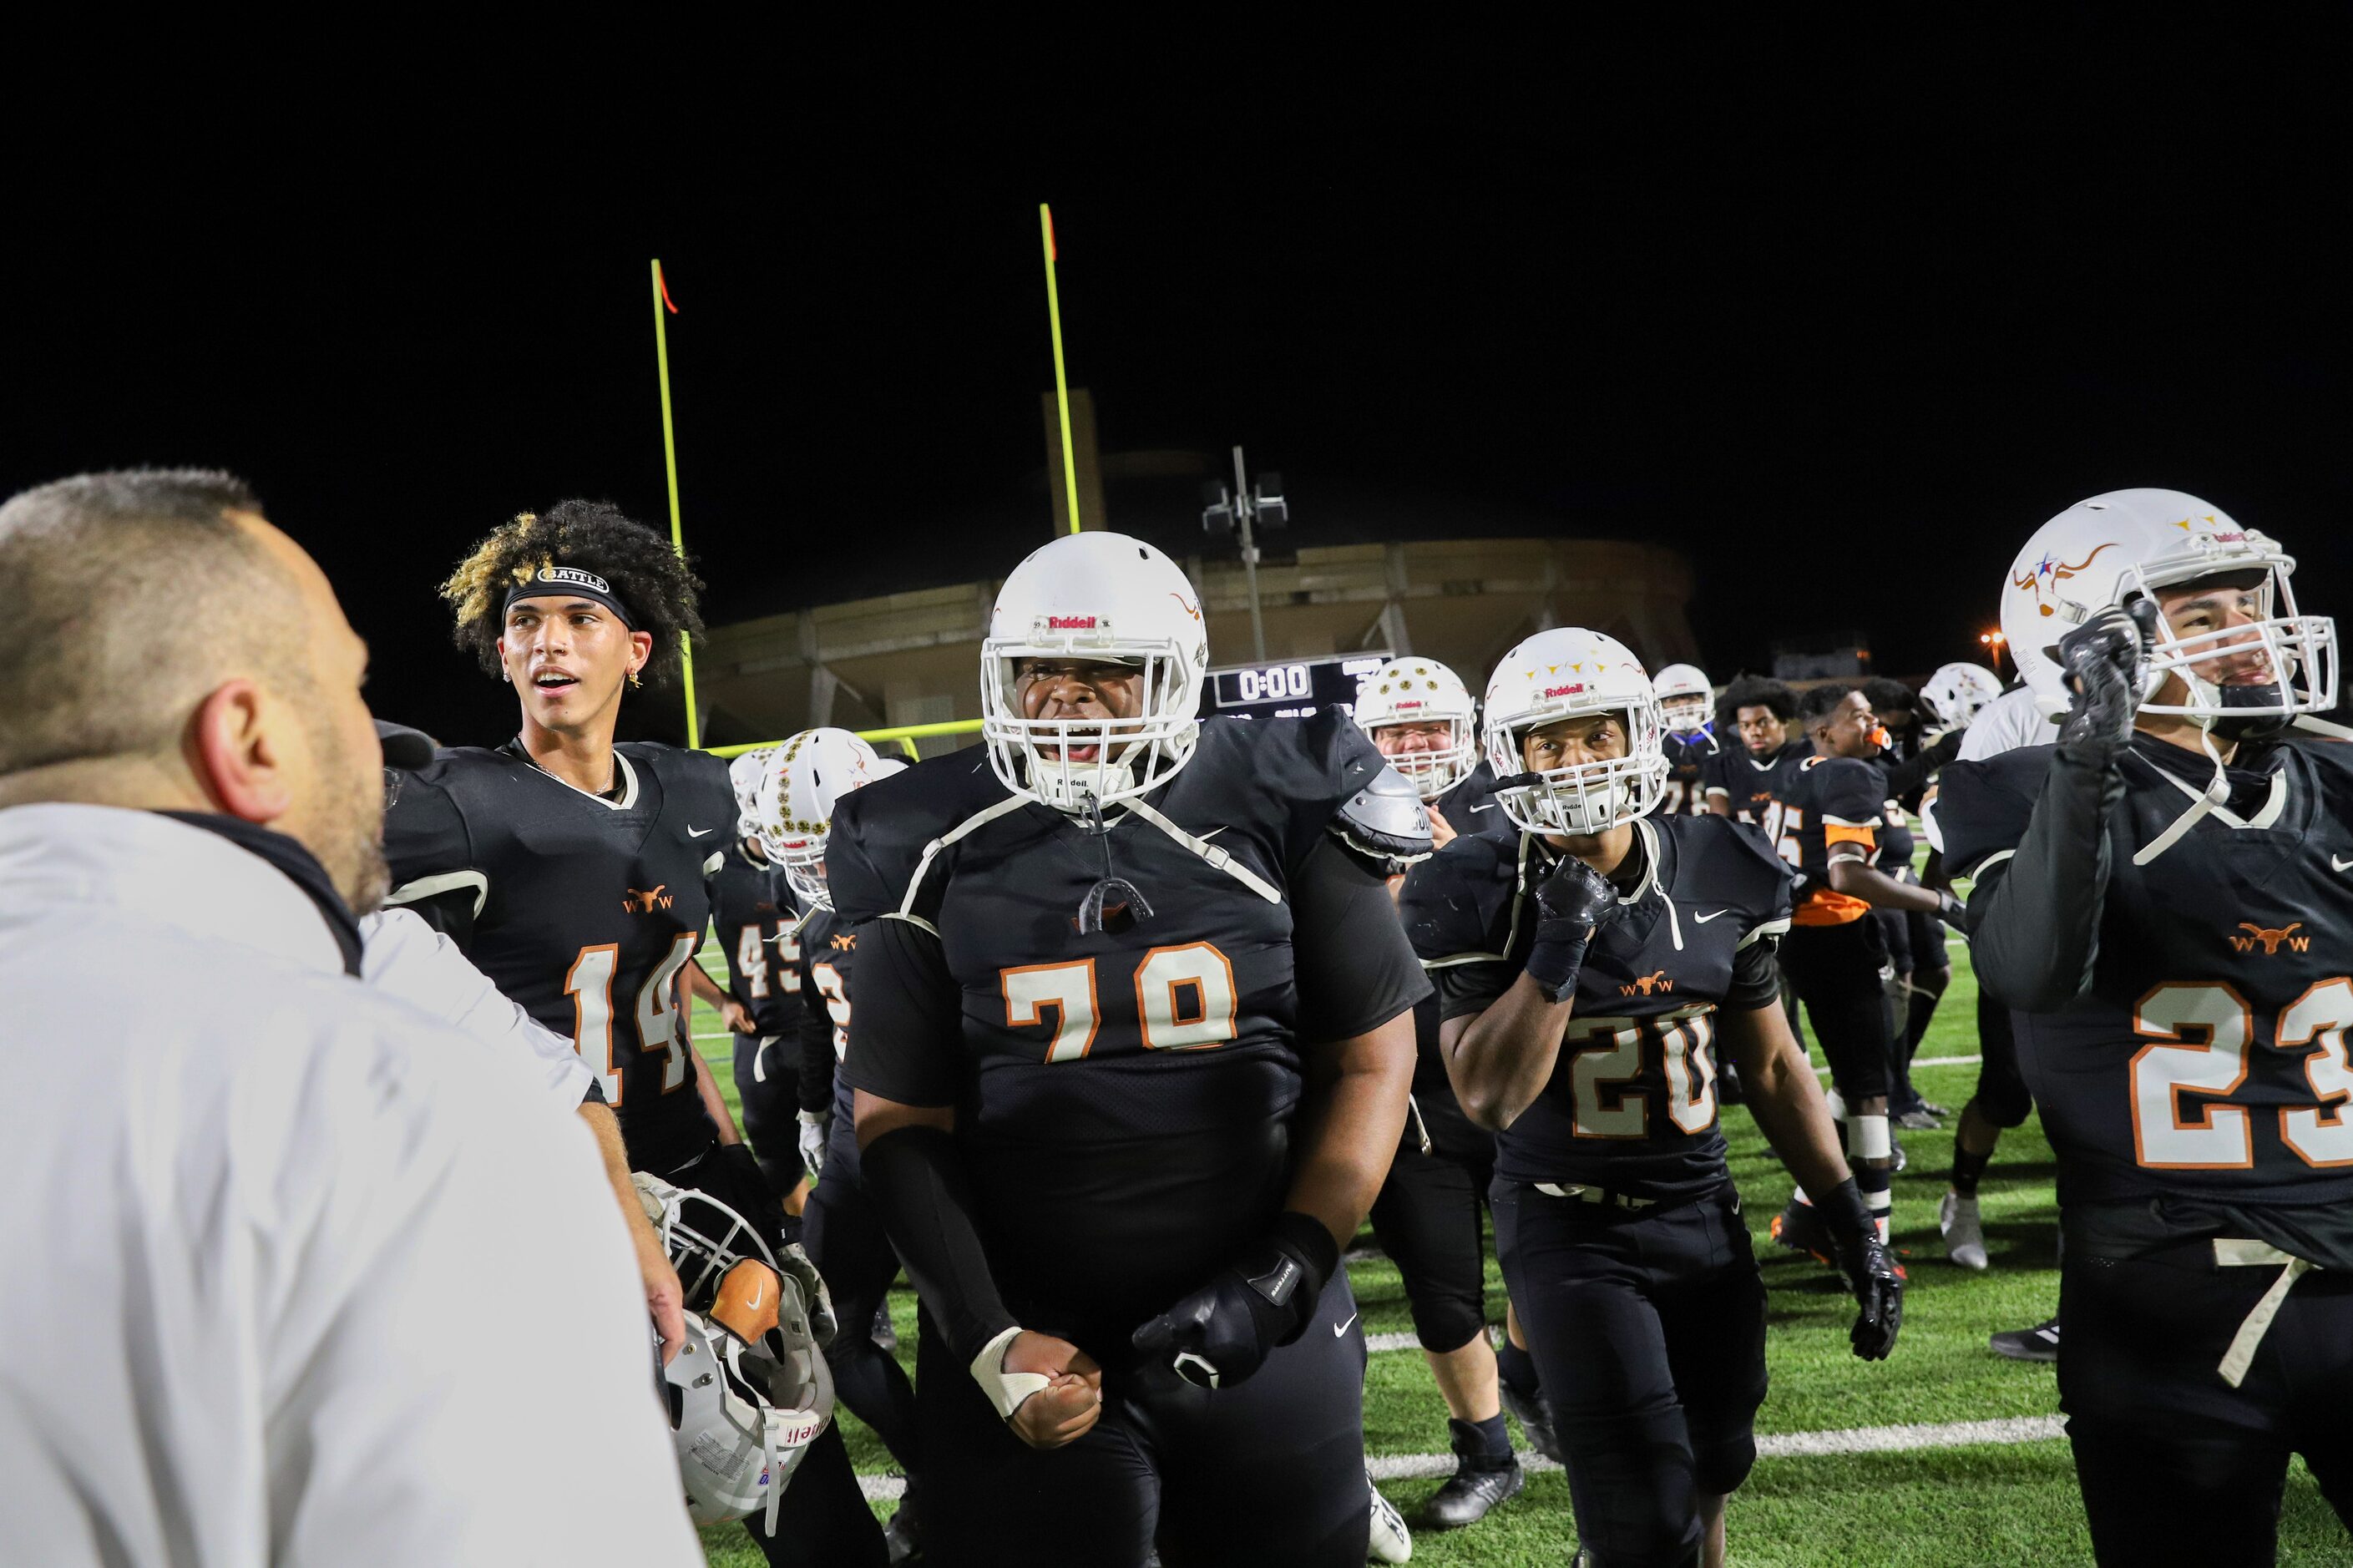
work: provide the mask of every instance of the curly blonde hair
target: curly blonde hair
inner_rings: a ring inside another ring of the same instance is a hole
[[[507,589],[553,564],[584,568],[606,579],[627,607],[636,629],[652,634],[653,645],[642,678],[656,686],[670,678],[681,664],[681,637],[702,634],[697,599],[703,584],[668,542],[608,502],[566,500],[539,513],[522,512],[484,537],[440,586],[439,593],[453,609],[457,646],[474,653],[488,673],[500,669],[498,647]]]

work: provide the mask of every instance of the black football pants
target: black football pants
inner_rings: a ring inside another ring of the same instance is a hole
[[[1409,1115],[1401,1142],[1369,1215],[1378,1243],[1398,1267],[1407,1294],[1418,1342],[1425,1351],[1443,1354],[1461,1349],[1484,1330],[1485,1246],[1482,1225],[1493,1163],[1493,1138],[1467,1121],[1451,1094],[1441,1090],[1414,1097],[1419,1117]],[[1425,1126],[1433,1146],[1424,1153],[1419,1133]]]
[[[780,1568],[886,1568],[889,1554],[881,1531],[862,1495],[837,1421],[811,1444],[783,1496],[773,1537],[764,1532],[765,1514],[749,1516],[742,1522],[770,1564]],[[715,1142],[702,1157],[663,1175],[672,1184],[702,1192],[728,1205],[754,1225],[772,1248],[783,1247],[782,1211],[776,1197],[754,1171],[723,1158]],[[844,1319],[839,1331],[846,1335],[863,1330]]]
[[[2288,1455],[2300,1453],[2339,1519],[2353,1525],[2353,1277],[2314,1270],[2290,1288],[2240,1387],[2232,1388],[2217,1369],[2251,1310],[2281,1277],[2278,1267],[2218,1267],[2211,1238],[2121,1260],[2099,1258],[2093,1245],[2073,1240],[2063,1252],[2058,1382],[2097,1561],[2134,1568],[2232,1568],[2272,1564]]]
[[[949,1568],[1142,1568],[1157,1541],[1166,1568],[1363,1568],[1368,1549],[1369,1496],[1363,1458],[1362,1386],[1366,1350],[1344,1268],[1335,1272],[1300,1340],[1274,1351],[1258,1373],[1240,1384],[1208,1392],[1184,1383],[1157,1363],[1105,1378],[1103,1414],[1085,1436],[1060,1449],[1033,1450],[1014,1435],[924,1316],[920,1340],[916,1394],[924,1473],[925,1563]]]
[[[1697,1563],[1702,1536],[1697,1498],[1736,1490],[1755,1461],[1754,1416],[1766,1394],[1765,1289],[1733,1190],[1655,1212],[1617,1210],[1543,1194],[1525,1184],[1498,1180],[1491,1194],[1499,1259],[1567,1458],[1578,1536],[1606,1568],[1676,1568]]]
[[[875,1430],[895,1460],[912,1478],[918,1468],[913,1391],[902,1368],[871,1338],[871,1325],[902,1265],[885,1233],[882,1218],[861,1182],[853,1121],[838,1107],[829,1130],[825,1163],[804,1212],[804,1245],[828,1283],[840,1323],[840,1331],[826,1356],[834,1373],[838,1399]]]
[[[1980,1066],[1975,1097],[1979,1112],[1995,1127],[2008,1129],[2022,1125],[2033,1110],[2032,1100],[2022,1071],[2010,1010],[1980,990],[1978,1004],[1978,1027],[1980,1048]]]
[[[1793,926],[1780,940],[1778,957],[1831,1068],[1834,1084],[1854,1114],[1862,1100],[1888,1095],[1890,1029],[1881,971],[1887,956],[1879,922],[1867,914],[1841,924]]]
[[[797,1041],[790,1036],[747,1036],[734,1035],[733,1074],[742,1110],[742,1129],[770,1184],[779,1194],[792,1193],[807,1173],[799,1150],[797,1095],[797,1071],[792,1058]]]

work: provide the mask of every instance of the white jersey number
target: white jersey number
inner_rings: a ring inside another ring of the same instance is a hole
[[[618,963],[617,944],[587,945],[579,951],[566,975],[565,991],[575,1002],[575,1047],[597,1075],[607,1105],[617,1109],[623,1099],[623,1071],[614,1056],[614,1010],[611,991]],[[698,934],[680,932],[671,949],[641,986],[634,1005],[640,1050],[667,1052],[661,1091],[667,1093],[682,1086],[687,1074],[686,1046],[673,979],[699,942]]]
[[[2253,1035],[2252,1010],[2234,987],[2221,984],[2168,983],[2153,988],[2136,1009],[2135,1032],[2149,1040],[2130,1060],[2136,1162],[2148,1169],[2248,1169],[2253,1164],[2253,1110],[2215,1101],[2236,1091],[2248,1079]],[[2316,1046],[2304,1066],[2316,1103],[2276,1110],[2282,1143],[2315,1167],[2353,1166],[2353,1127],[2347,1119],[2348,1095],[2353,1095],[2353,1061],[2348,1061],[2346,1032],[2353,1024],[2353,980],[2338,977],[2317,983],[2280,1014],[2274,1038],[2279,1050]]]
[[[1667,1090],[1666,1113],[1677,1131],[1689,1136],[1705,1132],[1716,1121],[1712,1009],[1697,1009],[1643,1019],[1599,1017],[1572,1019],[1564,1037],[1576,1137],[1637,1141],[1650,1136],[1647,1097],[1631,1084],[1642,1074],[1645,1049],[1656,1042]]]
[[[1133,981],[1144,1048],[1178,1050],[1210,1048],[1233,1039],[1237,1032],[1238,994],[1230,963],[1214,944],[1202,942],[1151,949],[1138,963]],[[1046,1023],[1046,1010],[1052,1009],[1054,1032],[1046,1047],[1045,1062],[1082,1060],[1095,1041],[1102,1016],[1093,959],[1008,968],[999,974],[1008,1027],[1032,1027]]]

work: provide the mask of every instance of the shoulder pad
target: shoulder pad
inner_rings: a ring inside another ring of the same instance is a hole
[[[1764,926],[1789,918],[1796,876],[1793,868],[1776,853],[1759,827],[1711,815],[1651,818],[1654,827],[1675,837],[1679,854],[1676,879],[1680,885],[1687,876],[1705,883],[1707,895],[1740,903]]]
[[[1957,876],[1973,876],[1991,855],[2015,849],[2023,837],[2056,748],[2044,745],[2012,749],[1978,761],[1957,761],[1947,766],[1941,776],[1936,815],[1948,871]]]
[[[829,892],[843,923],[854,926],[898,910],[928,847],[977,812],[1007,796],[980,748],[968,748],[923,761],[846,795],[837,803],[826,855]]]
[[[1398,900],[1399,913],[1418,955],[1427,966],[1502,957],[1509,942],[1519,870],[1519,842],[1483,835],[1464,834],[1408,872]]]
[[[1353,851],[1370,861],[1384,876],[1398,874],[1431,854],[1432,830],[1429,815],[1416,790],[1394,767],[1386,765],[1342,805],[1330,823],[1330,831]]]

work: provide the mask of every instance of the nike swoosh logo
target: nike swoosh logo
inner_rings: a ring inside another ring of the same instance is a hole
[[[686,829],[691,838],[698,838],[708,836],[717,830],[710,829],[695,829],[690,825]]]
[[[1726,910],[1720,910],[1712,913],[1702,915],[1694,914],[1694,924],[1704,924],[1730,911]]]
[[[1356,1321],[1357,1313],[1352,1312],[1349,1318],[1335,1327],[1334,1331],[1335,1339],[1341,1337],[1353,1323]]]
[[[1473,813],[1493,809],[1497,803],[1491,801],[1484,804],[1472,806],[1468,809]]]
[[[2331,858],[2332,868],[2338,872],[2342,872],[2349,868],[2353,868],[2353,859],[2341,859],[2332,854]]]

